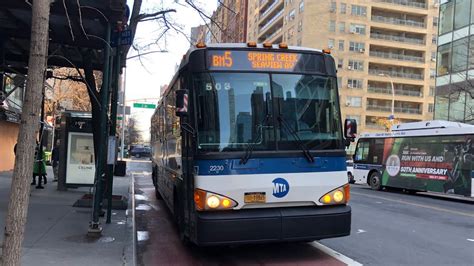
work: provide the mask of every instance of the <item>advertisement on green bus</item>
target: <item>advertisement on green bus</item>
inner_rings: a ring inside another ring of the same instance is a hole
[[[473,143],[474,137],[471,135],[453,135],[449,136],[438,136],[403,138],[388,138],[384,139],[383,152],[383,158],[386,168],[382,176],[382,186],[397,187],[423,191],[429,191],[462,195],[467,196],[471,196],[471,180],[474,174],[473,163],[474,150]]]

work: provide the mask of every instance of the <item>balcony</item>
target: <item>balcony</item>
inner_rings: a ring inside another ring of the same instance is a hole
[[[383,75],[388,75],[392,77],[393,78],[402,78],[419,80],[423,80],[423,75],[421,74],[411,73],[407,73],[396,71],[379,70],[375,69],[369,69],[369,74],[374,75],[380,76]]]
[[[406,6],[411,7],[426,9],[427,8],[427,4],[426,3],[413,1],[407,0],[377,0],[377,2],[381,2],[393,4]]]
[[[270,34],[263,37],[264,38],[259,38],[259,42],[262,42],[260,43],[267,41],[269,41],[282,32],[282,28],[278,28],[276,31]]]
[[[273,22],[274,22],[278,19],[283,17],[282,15],[284,11],[283,9],[277,13],[273,18],[268,21],[260,28],[260,32],[264,32],[265,30],[269,28],[269,26],[273,24]]]
[[[370,36],[370,38],[397,42],[408,43],[412,44],[425,45],[425,41],[422,39],[410,38],[392,35],[381,34],[377,33],[371,33]]]
[[[271,13],[271,12],[274,8],[275,7],[280,4],[283,4],[283,1],[281,0],[277,0],[271,4],[263,13],[259,15],[259,19],[263,19],[264,18],[269,14]]]
[[[405,61],[420,62],[424,62],[424,58],[422,57],[413,56],[400,54],[394,53],[385,52],[375,51],[370,51],[369,55],[375,57],[383,58],[388,59],[401,60]]]
[[[406,96],[421,97],[422,97],[422,93],[420,91],[408,90],[395,88],[394,91],[396,95]],[[389,87],[382,87],[370,86],[369,84],[368,88],[368,92],[376,93],[387,94],[391,95],[392,93],[391,88]]]
[[[405,107],[394,107],[394,112],[396,113],[415,114],[422,114],[421,110],[417,108]],[[387,106],[373,105],[368,104],[366,110],[371,111],[378,111],[391,113],[391,106]]]
[[[411,20],[402,19],[390,17],[381,16],[377,15],[373,15],[371,19],[372,21],[386,23],[398,25],[407,26],[412,27],[425,28],[425,24],[426,23],[422,22]]]

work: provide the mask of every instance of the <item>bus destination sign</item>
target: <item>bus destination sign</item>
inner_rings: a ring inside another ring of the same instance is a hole
[[[302,65],[308,71],[315,71],[315,65],[321,67],[324,65],[322,56],[315,54],[306,54],[283,52],[246,51],[224,50],[209,50],[207,55],[208,65],[210,70],[252,70],[285,71],[293,71],[302,70]]]

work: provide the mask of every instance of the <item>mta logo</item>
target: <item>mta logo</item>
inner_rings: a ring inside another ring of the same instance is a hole
[[[281,198],[285,197],[288,193],[290,188],[289,184],[285,179],[281,178],[277,178],[272,181],[273,185],[273,196],[278,197],[276,198]]]

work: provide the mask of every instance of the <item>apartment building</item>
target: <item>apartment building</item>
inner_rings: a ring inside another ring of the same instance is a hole
[[[276,43],[283,42],[293,45],[317,48],[330,48],[338,67],[338,80],[343,118],[352,118],[358,120],[359,132],[370,132],[386,130],[379,122],[392,116],[392,100],[394,119],[403,122],[408,122],[433,119],[434,92],[436,69],[436,53],[438,4],[432,0],[320,0],[316,1],[304,0],[251,0],[249,3],[247,40]]]
[[[435,119],[446,120],[474,124],[474,0],[441,0],[440,3],[438,48],[437,63],[437,73],[435,111]]]

